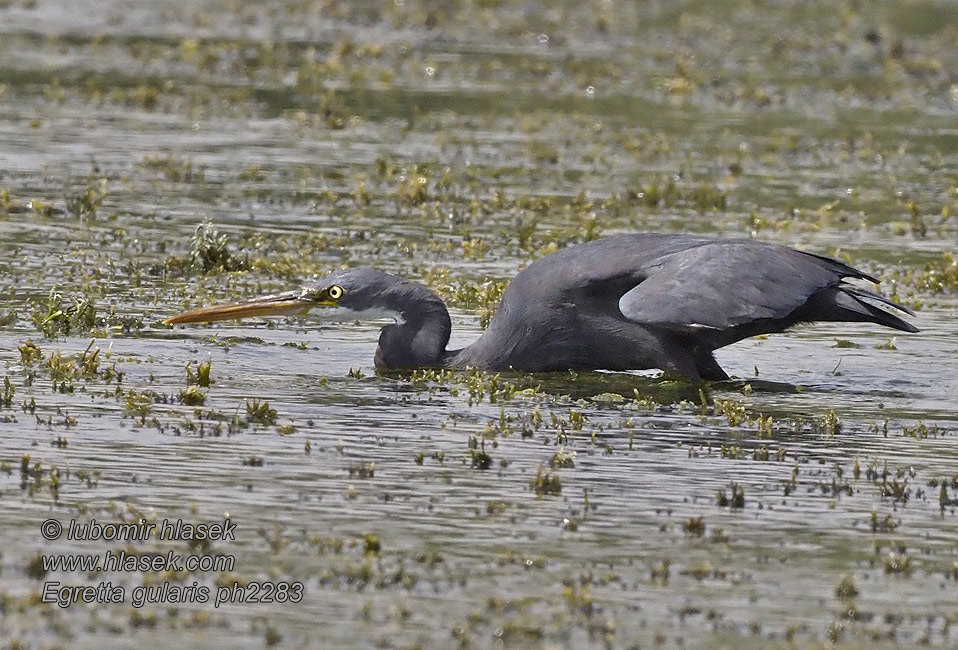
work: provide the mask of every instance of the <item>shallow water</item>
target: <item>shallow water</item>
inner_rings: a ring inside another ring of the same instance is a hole
[[[8,382],[0,393],[0,637],[3,647],[487,647],[898,647],[955,645],[958,593],[958,366],[953,253],[958,235],[958,52],[952,4],[880,2],[836,11],[825,3],[672,3],[474,4],[262,2],[68,3],[16,0],[0,6],[0,358]],[[898,334],[872,326],[823,324],[730,346],[716,355],[736,381],[702,387],[663,380],[655,372],[479,376],[377,376],[371,364],[379,324],[322,324],[313,318],[167,329],[161,320],[188,307],[278,290],[344,265],[368,265],[428,283],[449,301],[454,322],[453,347],[476,338],[503,282],[548,250],[595,237],[639,230],[686,231],[757,238],[842,257],[883,280],[883,290],[918,308],[919,335]],[[43,541],[43,520],[220,522],[227,515],[237,524],[236,539],[190,549],[185,541]],[[38,554],[120,551],[235,555],[233,571],[95,573],[39,570]],[[237,582],[303,583],[300,603],[130,603],[135,587],[194,584],[212,590]],[[234,272],[190,266],[191,236],[206,219],[225,238]],[[43,584],[124,586],[121,604],[43,603]],[[203,405],[189,405],[188,373],[212,363]],[[91,323],[69,315],[78,302],[94,306]]]

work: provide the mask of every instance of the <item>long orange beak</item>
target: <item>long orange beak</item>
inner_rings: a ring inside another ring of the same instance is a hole
[[[248,301],[215,305],[181,313],[165,320],[165,324],[173,325],[186,323],[209,322],[263,316],[292,316],[306,314],[312,307],[327,305],[331,303],[310,298],[308,292],[301,290],[288,292],[256,298]]]

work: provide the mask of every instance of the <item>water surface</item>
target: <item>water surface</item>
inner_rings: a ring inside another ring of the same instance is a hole
[[[868,3],[868,7],[799,3],[511,3],[158,2],[15,0],[0,7],[0,360],[7,383],[0,399],[0,640],[11,647],[184,647],[260,648],[595,647],[951,647],[958,639],[958,447],[958,330],[955,325],[958,153],[956,13],[951,3]],[[651,373],[377,376],[371,364],[379,323],[327,325],[308,319],[167,329],[161,319],[192,306],[284,289],[344,265],[368,265],[428,283],[451,304],[454,347],[475,339],[504,282],[549,250],[603,235],[644,230],[754,237],[840,257],[883,280],[884,291],[917,308],[921,335],[901,335],[872,326],[823,324],[731,346],[716,356],[737,381],[706,387],[666,381]],[[50,582],[124,587],[302,582],[300,603],[54,605],[41,602],[43,584]],[[191,549],[185,541],[43,541],[41,521],[222,521],[237,522],[237,539]],[[71,573],[38,571],[38,554],[122,551],[235,555],[233,571]],[[191,237],[206,220],[225,242],[227,269],[191,264]],[[212,386],[190,389],[188,374],[211,362]]]

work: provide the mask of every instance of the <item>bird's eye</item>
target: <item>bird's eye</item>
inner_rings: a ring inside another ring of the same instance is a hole
[[[339,285],[334,285],[328,289],[328,293],[329,297],[334,300],[338,300],[344,295],[344,291]]]

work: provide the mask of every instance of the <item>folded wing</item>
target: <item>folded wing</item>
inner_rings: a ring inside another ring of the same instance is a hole
[[[912,333],[918,329],[880,307],[884,306],[911,313],[906,309],[873,292],[846,284],[844,278],[876,280],[840,261],[774,245],[746,240],[719,240],[662,257],[646,268],[647,278],[620,297],[620,312],[630,321],[679,333],[694,334],[698,340],[705,339],[713,349],[755,334],[776,332],[800,322],[823,321],[856,321],[873,322]]]

